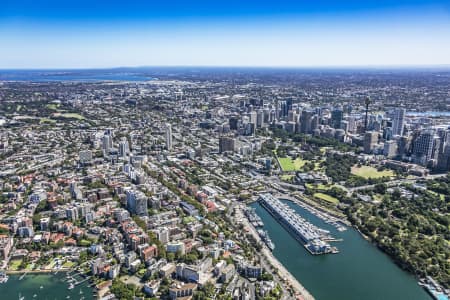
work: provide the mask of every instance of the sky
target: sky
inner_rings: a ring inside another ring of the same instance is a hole
[[[343,0],[339,1],[323,0],[186,0],[182,1],[124,0],[0,0],[0,69],[34,69],[97,68],[147,66],[242,66],[289,67],[395,66],[450,65],[450,0]]]

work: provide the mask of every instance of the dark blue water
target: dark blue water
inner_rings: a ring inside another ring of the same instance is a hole
[[[65,273],[60,273],[56,275],[52,274],[28,274],[20,281],[20,275],[9,275],[9,279],[8,282],[0,284],[0,300],[15,300],[24,297],[24,300],[62,300],[66,299],[77,300],[81,299],[86,300],[92,300],[96,297],[93,296],[93,289],[90,287],[88,282],[83,283],[76,287],[70,290],[68,288],[69,285],[65,277]]]
[[[430,300],[431,298],[417,283],[414,277],[399,268],[383,253],[370,243],[363,239],[357,231],[351,228],[344,232],[340,232],[330,225],[293,203],[287,202],[289,206],[296,210],[299,214],[312,223],[331,232],[334,237],[344,239],[344,241],[333,243],[341,253],[317,256],[313,256],[278,223],[266,210],[256,203],[252,204],[257,213],[261,217],[270,236],[275,245],[274,255],[305,287],[317,300],[397,300],[401,299],[410,300]]]
[[[24,71],[12,70],[10,71],[6,70],[0,71],[0,81],[27,81],[40,82],[63,81],[91,82],[98,81],[145,81],[152,80],[155,79],[142,73],[136,72],[105,71],[97,70],[90,70],[76,71],[72,70],[64,71]]]

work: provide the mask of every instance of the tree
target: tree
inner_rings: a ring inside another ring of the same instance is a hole
[[[376,184],[374,188],[374,191],[379,194],[383,195],[385,194],[387,189],[387,185],[383,183],[378,183],[380,184]]]

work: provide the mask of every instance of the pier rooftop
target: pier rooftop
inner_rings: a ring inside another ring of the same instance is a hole
[[[327,242],[328,241],[333,239],[327,230],[322,229],[305,220],[287,205],[271,195],[272,194],[261,194],[258,200],[261,205],[285,227],[293,234],[296,239],[304,243],[305,248],[312,254],[338,253],[338,250]]]

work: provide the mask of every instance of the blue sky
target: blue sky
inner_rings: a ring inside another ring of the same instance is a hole
[[[346,66],[435,65],[450,64],[450,0],[384,0],[334,1],[326,0],[294,1],[238,0],[146,1],[128,0],[122,1],[88,0],[2,0],[0,11],[0,68],[96,68],[126,66],[178,65],[213,66]]]

